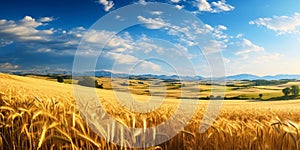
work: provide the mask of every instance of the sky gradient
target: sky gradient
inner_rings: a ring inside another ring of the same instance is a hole
[[[169,10],[157,10],[142,14],[129,14],[142,24],[134,26],[117,33],[109,30],[94,30],[90,28],[98,19],[116,11],[120,8],[132,4],[145,4],[150,1],[142,1],[90,0],[76,0],[46,1],[33,0],[29,1],[3,0],[0,6],[0,70],[5,71],[68,71],[72,70],[73,61],[79,42],[83,40],[92,44],[96,42],[100,43],[108,35],[116,35],[107,44],[97,64],[97,70],[111,70],[113,64],[120,64],[119,69],[113,71],[125,72],[136,65],[134,72],[141,73],[174,74],[172,66],[181,66],[183,72],[189,75],[190,68],[180,61],[174,61],[169,65],[158,60],[152,59],[142,61],[145,56],[159,56],[168,60],[171,54],[177,54],[171,58],[181,59],[181,55],[190,60],[197,74],[206,76],[210,74],[204,57],[195,46],[200,45],[202,49],[213,52],[217,50],[221,51],[226,70],[226,75],[245,73],[260,75],[289,74],[300,74],[300,3],[295,0],[281,1],[277,0],[269,1],[263,1],[255,0],[251,1],[217,0],[212,1],[206,0],[175,0],[151,1],[171,4],[175,9],[188,11],[204,23],[202,24],[195,24],[188,22],[176,26],[176,21],[186,19],[176,16],[168,15],[172,18],[167,19]],[[201,44],[182,36],[178,31],[182,32],[191,37],[209,35],[215,40]],[[85,57],[95,57],[97,47],[93,47],[92,50],[79,54]],[[112,24],[121,22],[127,19],[123,14],[117,14],[110,20],[116,20]],[[175,28],[176,32],[170,29]]]

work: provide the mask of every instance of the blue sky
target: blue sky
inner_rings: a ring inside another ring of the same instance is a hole
[[[81,40],[84,45],[89,43],[89,47],[76,53],[81,57],[89,59],[96,57],[100,49],[94,43],[106,45],[98,59],[96,70],[104,69],[120,72],[170,74],[181,72],[186,75],[194,73],[206,76],[210,74],[209,67],[202,52],[207,51],[214,53],[219,50],[223,57],[227,75],[243,73],[249,73],[259,75],[288,74],[300,74],[300,61],[299,57],[300,51],[300,8],[299,1],[294,0],[282,1],[277,0],[269,1],[254,0],[250,1],[222,0],[184,0],[144,1],[140,0],[130,1],[102,0],[79,0],[43,1],[35,0],[27,1],[3,0],[0,6],[0,70],[7,71],[55,71],[72,70],[74,56]],[[172,5],[174,9],[191,15],[202,21],[199,25],[192,22],[193,18],[188,15],[170,15],[173,10],[142,10],[138,13],[128,10],[126,14],[118,14],[120,8],[133,4],[144,5],[148,2],[160,2]],[[124,29],[120,33],[108,29],[127,21],[125,20],[132,17],[141,24]],[[110,23],[103,24],[101,30],[92,25],[103,16],[110,16]],[[208,42],[200,42],[196,39],[212,37]],[[104,41],[109,35],[114,35],[108,42]],[[170,29],[173,28],[185,35]],[[190,41],[186,36],[192,37]],[[200,46],[201,50],[196,47]]]

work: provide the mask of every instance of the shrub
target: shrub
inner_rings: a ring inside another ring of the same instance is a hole
[[[99,84],[97,88],[103,89],[103,84],[102,82],[100,85]]]
[[[286,97],[291,93],[291,89],[287,87],[287,88],[282,89],[282,91],[285,97]]]
[[[93,78],[89,76],[85,76],[83,77],[78,81],[78,85],[90,87],[99,87],[98,82]]]
[[[298,96],[299,92],[299,86],[295,85],[294,84],[291,88],[291,92],[293,96]]]
[[[58,75],[57,80],[59,83],[63,83],[64,82],[64,78],[60,76],[59,77]]]

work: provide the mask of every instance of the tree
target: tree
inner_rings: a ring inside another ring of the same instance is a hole
[[[63,83],[64,82],[64,78],[60,76],[59,77],[58,75],[57,80],[59,83]]]
[[[264,95],[260,93],[259,95],[260,101],[262,98],[263,96]]]
[[[98,84],[98,88],[104,89],[103,88],[103,84],[102,82],[99,86]]]
[[[79,85],[90,87],[97,87],[98,89],[99,86],[97,81],[93,78],[89,76],[85,76],[81,78],[78,82]]]
[[[291,90],[288,86],[286,89],[285,87],[282,91],[285,97],[286,97],[290,94]]]
[[[293,96],[298,96],[299,92],[299,86],[293,85],[291,88],[291,92]]]

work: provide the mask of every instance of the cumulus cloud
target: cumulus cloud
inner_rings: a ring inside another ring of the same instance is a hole
[[[293,33],[299,32],[300,22],[300,13],[296,13],[291,16],[274,16],[270,18],[259,18],[255,20],[249,22],[249,24],[254,25],[262,26],[274,31],[278,33],[278,34]]]
[[[234,9],[234,7],[228,4],[227,4],[225,0],[223,0],[216,2],[212,2],[212,6],[214,6],[214,8],[213,12],[217,12],[230,11]]]
[[[26,16],[21,20],[19,21],[21,25],[28,27],[37,27],[41,25],[42,25],[42,23],[37,21],[33,18],[30,16]]]
[[[162,54],[164,52],[164,48],[163,48],[158,45],[151,43],[151,41],[150,41],[140,40],[142,41],[138,41],[134,46],[135,46],[137,51],[138,50],[145,52],[143,53],[146,54],[150,52],[154,51],[160,54]]]
[[[115,68],[127,68],[122,66],[127,65],[129,66],[127,67],[131,67],[137,65],[137,67],[140,66],[143,68],[141,69],[150,69],[154,71],[160,71],[161,69],[162,68],[158,65],[152,62],[140,59],[134,56],[128,54],[122,53],[107,52],[106,54],[105,52],[105,57],[110,59],[114,61],[115,63]]]
[[[1,64],[0,67],[1,69],[6,70],[18,69],[20,67],[18,65],[14,65],[8,62]]]
[[[222,30],[227,30],[227,27],[223,25],[218,25],[218,28]]]
[[[145,0],[139,0],[139,2],[137,3],[144,5],[147,3]]]
[[[40,22],[50,22],[54,20],[54,18],[52,17],[42,17],[44,18],[40,18],[39,21]]]
[[[223,46],[226,46],[222,44],[222,42],[214,40],[210,40],[203,48],[203,53],[206,54],[216,53],[221,51],[221,49],[226,48]]]
[[[116,60],[114,61],[118,64],[133,64],[138,62],[139,60],[138,58],[131,55],[121,53],[107,52],[106,54],[105,52],[105,57],[109,58],[113,60]]]
[[[226,3],[226,0],[222,0],[215,2],[210,3],[206,0],[199,0],[197,1],[196,1],[195,5],[201,13],[202,12],[207,12],[216,13],[230,11],[234,10],[235,7],[231,5]]]
[[[107,44],[103,42],[108,42],[104,40],[109,40],[111,36],[112,36],[116,33],[114,32],[107,31],[103,30],[99,31],[93,30],[91,30],[85,33],[85,37],[84,40],[91,43],[105,44]]]
[[[74,55],[81,37],[86,31],[84,28],[80,27],[75,28],[68,31],[66,30],[51,28],[46,29],[49,25],[48,22],[51,21],[51,17],[47,17],[36,19],[30,16],[26,16],[22,19],[18,20],[8,20],[4,19],[0,20],[0,47],[3,47],[13,43],[14,45],[14,51],[10,53],[9,49],[0,56],[0,64],[2,63],[3,68],[17,68],[18,64],[22,64],[22,68],[17,69],[23,69],[25,68],[30,69],[34,68],[38,66],[48,65],[52,65],[56,67],[64,67],[68,65]],[[13,62],[16,64],[10,66],[5,62]],[[84,52],[87,53],[89,54],[91,52]],[[31,65],[31,68],[27,67]]]
[[[240,56],[242,56],[242,59],[247,59],[249,57],[249,53],[257,52],[261,52],[265,50],[263,47],[259,46],[258,46],[254,44],[249,40],[244,38],[240,43],[237,44],[240,45],[241,49],[241,50],[235,53],[235,55]]]
[[[184,8],[184,5],[175,5],[175,9],[176,7],[179,11],[180,10]]]
[[[163,19],[159,18],[146,18],[142,16],[137,16],[138,20],[146,26],[147,28],[152,29],[159,29],[163,27],[168,26],[164,21]]]
[[[46,41],[48,40],[48,36],[54,33],[54,32],[53,28],[45,30],[36,29],[44,24],[43,23],[43,22],[38,21],[30,16],[25,16],[24,18],[18,21],[9,20],[5,20],[5,19],[0,20],[0,38],[2,38],[8,41],[16,41],[14,40],[21,41]]]
[[[191,47],[201,44],[199,45],[203,46],[206,52],[217,52],[227,47],[227,43],[231,37],[224,33],[227,29],[227,27],[223,25],[218,25],[214,27],[211,26],[207,24],[201,24],[201,25],[195,22],[191,21],[182,22],[181,26],[167,22],[161,18],[147,18],[140,16],[138,16],[139,21],[143,23],[146,28],[153,29],[162,29],[166,31],[169,35],[178,37],[177,40],[182,45],[186,47]],[[201,43],[198,43],[199,39],[197,38],[201,37],[206,36],[210,37],[211,35],[217,40],[212,40],[205,42],[201,39]]]
[[[40,48],[36,50],[36,52],[41,53],[49,53],[54,52],[49,48]]]
[[[183,52],[188,52],[188,48],[187,48],[184,46],[180,44],[175,44],[175,46],[179,49],[185,51]]]
[[[74,36],[78,38],[82,38],[82,36],[86,33],[86,29],[83,27],[76,27],[67,32],[67,34]]]
[[[151,11],[150,14],[155,15],[160,15],[164,13],[161,11]]]
[[[13,41],[6,40],[2,39],[0,39],[0,47],[4,47],[13,43]]]
[[[280,59],[283,55],[279,53],[273,52],[275,53],[271,53],[263,52],[262,54],[258,55],[252,60],[254,64],[255,63],[258,64],[267,63],[271,63]]]
[[[170,0],[171,2],[176,3],[180,2],[180,0]]]
[[[157,72],[161,71],[161,67],[158,65],[152,62],[148,61],[145,61],[145,60],[141,62],[140,65],[143,69],[147,70],[151,69],[152,71]]]
[[[197,6],[200,12],[201,11],[212,11],[211,5],[206,1],[208,0],[198,0]]]
[[[108,11],[113,8],[114,4],[114,2],[112,1],[103,0],[99,0],[98,3],[103,5],[104,6],[104,10],[107,11]]]

